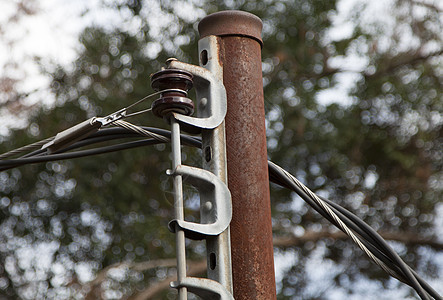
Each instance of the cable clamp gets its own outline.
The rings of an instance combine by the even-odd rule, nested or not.
[[[98,121],[96,117],[93,117],[61,132],[57,134],[53,140],[43,145],[41,149],[48,149],[48,153],[53,153],[74,143],[88,136],[93,133],[97,132],[102,125],[102,123]]]

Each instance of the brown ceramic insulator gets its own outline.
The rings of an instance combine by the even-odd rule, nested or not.
[[[194,109],[194,105],[192,100],[188,98],[184,97],[176,96],[162,96],[162,97],[154,101],[152,105],[152,112],[157,116],[162,118],[172,113],[178,113],[184,115],[192,115]]]
[[[151,77],[151,86],[155,91],[159,91],[171,89],[175,89],[179,91],[166,91],[161,94],[160,98],[154,101],[152,105],[152,110],[155,115],[162,118],[172,113],[177,113],[185,115],[191,115],[194,111],[194,104],[192,100],[186,97],[187,95],[187,91],[193,87],[193,78],[192,74],[183,70],[175,69],[165,69],[155,73]]]

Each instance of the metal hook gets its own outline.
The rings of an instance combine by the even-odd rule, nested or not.
[[[186,287],[189,291],[195,294],[203,299],[209,299],[230,300],[234,300],[234,298],[221,284],[216,281],[204,278],[186,277],[182,281],[178,282],[177,281],[171,282],[170,287],[175,288]]]
[[[226,116],[227,108],[227,99],[226,92],[221,74],[214,74],[214,72],[205,68],[181,62],[175,59],[167,60],[168,68],[181,69],[191,73],[194,77],[194,84],[197,95],[198,113],[197,117],[186,116],[174,113],[174,118],[180,122],[194,127],[194,131],[197,132],[201,129],[211,129],[215,128],[221,124]],[[220,64],[218,60],[218,44],[215,36],[208,36],[199,41],[203,45],[202,52],[205,51],[205,60],[208,65],[214,64]],[[221,70],[220,65],[217,69]]]
[[[200,194],[200,203],[207,211],[205,219],[210,223],[203,224],[190,222],[182,220],[173,220],[168,224],[170,231],[175,232],[176,224],[185,231],[186,237],[196,240],[204,239],[207,235],[217,235],[224,231],[229,225],[232,218],[232,210],[231,195],[227,186],[219,178],[209,171],[193,167],[183,165],[179,165],[174,171],[168,170],[167,175],[181,175],[185,181],[197,188]]]

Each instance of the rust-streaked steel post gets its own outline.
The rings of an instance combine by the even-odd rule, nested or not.
[[[223,66],[223,82],[226,88],[228,107],[225,123],[226,129],[226,138],[228,185],[232,195],[233,209],[233,217],[230,225],[234,296],[237,300],[256,299],[271,300],[276,298],[273,252],[271,215],[269,189],[265,127],[264,102],[262,78],[261,52],[262,42],[261,37],[262,23],[260,19],[252,14],[240,11],[223,11],[206,16],[199,24],[199,32],[201,37],[215,35],[219,37],[221,46],[220,53]]]

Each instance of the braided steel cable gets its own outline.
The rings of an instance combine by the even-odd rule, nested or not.
[[[142,128],[142,127],[135,125],[126,121],[120,120],[118,120],[113,122],[113,124],[118,126],[135,132],[141,135],[149,137],[157,140],[161,142],[167,143],[170,142],[170,139],[161,135],[154,133]]]
[[[41,148],[43,145],[53,140],[54,138],[55,137],[52,137],[45,139],[16,149],[10,151],[2,154],[0,156],[0,160],[11,157],[17,155],[25,153],[29,151]]]
[[[330,216],[337,226],[352,239],[353,242],[371,259],[385,271],[385,272],[401,281],[406,283],[415,289],[422,299],[430,299],[429,295],[423,288],[408,266],[397,256],[400,261],[396,260],[395,263],[403,273],[404,277],[399,274],[388,266],[374,255],[362,242],[358,236],[354,234],[351,230],[337,215],[325,201],[320,198],[290,173],[274,163],[268,160],[268,166],[277,170],[311,199],[325,212]]]
[[[321,214],[324,216],[349,236],[368,256],[387,273],[412,287],[418,292],[422,299],[430,299],[429,294],[436,299],[443,299],[427,283],[402,261],[392,249],[387,249],[375,241],[371,241],[371,238],[364,235],[356,234],[349,228],[349,220],[339,212],[342,210],[337,210],[338,205],[327,200],[323,200],[314,193],[291,174],[271,161],[267,161],[270,168],[270,177],[272,181],[292,190],[296,191],[299,195],[303,193],[312,200],[319,209],[324,212]],[[71,146],[62,150],[62,152],[66,151],[89,144],[125,137],[135,136],[133,134],[148,136],[156,140],[146,140],[69,153],[61,154],[63,153],[46,155],[38,152],[34,155],[27,155],[17,159],[6,161],[0,161],[0,171],[29,163],[35,163],[63,159],[67,159],[117,151],[131,148],[160,143],[170,142],[170,131],[154,128],[142,127],[120,120],[113,122],[122,128],[113,127],[115,128],[102,129],[98,132],[83,140],[78,142]],[[54,138],[50,138],[8,152],[1,155],[0,157],[7,157],[25,152],[39,147]],[[197,147],[201,146],[200,138],[182,135],[182,138],[186,144]],[[391,260],[386,262],[391,266],[389,266],[374,255],[374,253],[381,257],[380,252]],[[363,221],[353,224],[361,228]]]
[[[315,203],[319,206],[331,217],[341,230],[347,234],[353,241],[356,244],[373,260],[384,270],[393,276],[397,277],[398,275],[394,272],[381,261],[372,254],[369,250],[351,230],[348,226],[342,222],[342,221],[332,210],[327,204],[314,193],[291,174],[285,170],[281,168],[272,162],[268,162],[276,167],[280,168],[284,175],[307,194],[313,199]]]
[[[158,91],[150,94],[136,101],[130,105],[115,112],[105,117],[95,118],[103,125],[109,125],[114,124],[124,128],[126,128],[136,132],[142,135],[150,137],[158,140],[164,142],[169,142],[170,140],[154,133],[147,132],[138,126],[123,121],[119,119],[123,118],[127,118],[142,114],[143,113],[149,112],[152,110],[151,108],[145,109],[131,113],[127,113],[129,109],[148,99],[165,92],[182,92],[186,94],[186,92],[179,89],[165,89],[167,90]],[[55,136],[18,148],[2,154],[0,154],[0,160],[2,160],[40,148],[49,142],[53,141],[56,137]]]

